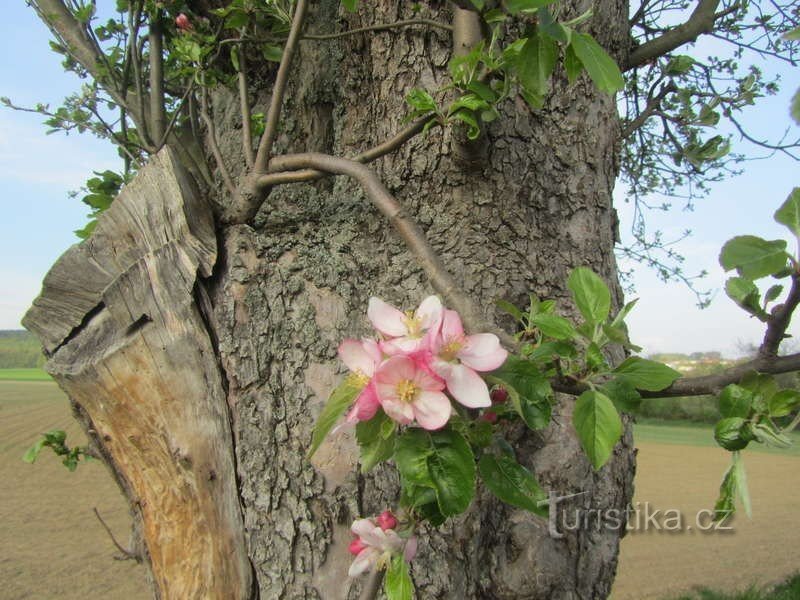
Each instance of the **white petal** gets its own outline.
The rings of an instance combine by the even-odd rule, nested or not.
[[[369,376],[374,372],[375,366],[375,362],[373,358],[365,348],[361,341],[353,339],[345,339],[340,344],[338,350],[338,354],[343,363],[352,371],[361,373]]]
[[[408,331],[405,321],[406,317],[401,311],[376,297],[371,297],[369,301],[367,315],[375,329],[387,336],[396,337],[406,335]]]
[[[428,430],[434,430],[443,427],[448,421],[452,411],[452,407],[450,402],[446,395],[441,392],[431,391],[421,391],[413,403],[414,415],[420,426]]]
[[[449,373],[446,378],[447,388],[456,400],[461,404],[470,408],[488,407],[492,405],[487,385],[481,377],[472,369],[462,364],[459,365],[452,365]]]
[[[381,553],[378,549],[371,547],[367,547],[359,553],[351,564],[348,573],[349,577],[355,577],[371,569],[376,563]]]
[[[465,364],[473,369],[480,371],[491,371],[500,367],[505,361],[508,355],[507,351],[500,346],[499,340],[496,335],[488,333],[467,336],[467,344],[458,354],[458,358]]]
[[[433,295],[424,299],[413,315],[420,320],[423,329],[428,329],[440,324],[443,311],[443,307],[441,301],[437,296]]]

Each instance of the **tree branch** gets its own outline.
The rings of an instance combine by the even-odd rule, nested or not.
[[[201,116],[208,130],[209,145],[216,162],[225,185],[228,190],[234,198],[238,197],[238,191],[224,162],[222,154],[219,145],[214,123],[209,113],[207,95],[207,90],[203,88],[201,94]]]
[[[163,55],[163,35],[160,22],[160,10],[151,16],[148,37],[150,70],[149,74],[150,88],[150,112],[152,123],[151,136],[154,142],[159,142],[165,137],[166,123],[164,100]],[[156,147],[156,152],[160,147],[160,145]]]
[[[383,143],[353,157],[349,160],[361,163],[369,163],[400,148],[404,144],[424,130],[426,124],[432,121],[433,116],[426,116],[415,121],[388,140]],[[293,171],[281,171],[270,164],[267,174],[258,177],[258,187],[263,190],[281,184],[311,181],[324,177],[327,173],[318,170],[308,169]],[[252,219],[259,206],[255,206],[248,220]],[[433,126],[439,125],[439,121],[435,121]]]
[[[350,176],[360,183],[368,198],[387,218],[415,257],[435,288],[443,297],[446,303],[460,313],[468,329],[472,331],[484,331],[488,329],[476,305],[460,288],[417,224],[391,194],[372,170],[360,163],[349,159],[316,153],[304,153],[276,156],[270,165],[280,170],[289,171],[309,168],[334,174]]]
[[[674,82],[670,81],[669,84],[663,86],[657,95],[651,98],[645,107],[636,118],[630,121],[622,130],[621,135],[622,139],[626,138],[641,127],[653,114],[657,110],[658,110],[663,99],[669,94],[677,91],[678,89]]]
[[[391,23],[379,24],[358,28],[346,31],[328,34],[304,34],[301,39],[306,40],[332,40],[367,32],[388,30],[410,26],[425,26],[442,29],[449,32],[453,30],[453,26],[430,19],[408,19]]]
[[[283,99],[292,61],[301,33],[307,8],[307,0],[298,0],[295,10],[289,35],[284,50],[276,78],[270,103],[266,117],[265,130],[261,138],[253,170],[258,173],[266,173],[279,122]]]
[[[239,60],[238,83],[240,102],[240,108],[242,119],[242,135],[243,153],[248,169],[252,170],[254,166],[254,162],[255,158],[252,146],[252,128],[247,73],[247,67],[244,44],[239,44]]]
[[[696,40],[701,34],[710,33],[717,18],[723,16],[723,12],[717,16],[716,11],[720,0],[699,0],[697,6],[687,21],[667,31],[662,35],[647,42],[635,49],[630,55],[624,69],[629,70],[664,55],[685,44]]]
[[[792,284],[788,295],[784,303],[775,307],[772,312],[768,321],[767,329],[758,353],[759,357],[767,359],[775,357],[781,342],[790,323],[792,315],[800,302],[800,275],[796,273],[792,277]]]
[[[96,517],[105,530],[114,545],[121,553],[121,557],[114,557],[118,560],[127,560],[132,559],[139,563],[143,562],[141,556],[122,546],[116,539],[112,531],[102,518],[99,513],[96,507],[93,507],[93,511]]]

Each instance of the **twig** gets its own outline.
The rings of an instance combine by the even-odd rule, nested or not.
[[[117,541],[112,531],[102,518],[99,513],[96,507],[93,507],[93,511],[96,517],[105,530],[114,545],[122,554],[122,556],[113,558],[120,560],[126,560],[133,559],[138,563],[142,563],[142,559],[139,555],[124,547]]]
[[[239,61],[238,82],[240,101],[240,110],[242,118],[242,131],[243,153],[248,170],[252,170],[254,163],[254,154],[252,146],[252,134],[251,113],[249,101],[247,70],[247,66],[244,45],[240,43],[239,48]]]
[[[800,276],[796,272],[792,277],[792,284],[788,295],[785,302],[776,308],[769,318],[766,332],[758,353],[760,357],[768,359],[776,355],[781,342],[790,323],[792,315],[800,302]]]
[[[163,147],[165,143],[176,123],[178,117],[186,105],[189,97],[194,90],[195,82],[193,78],[182,97],[179,105],[175,110],[157,146],[157,151]]]
[[[215,125],[209,113],[208,108],[207,93],[204,87],[201,93],[201,116],[207,127],[209,136],[209,145],[216,162],[225,185],[232,196],[237,197],[238,191],[224,162],[217,138]]]
[[[163,36],[160,21],[160,9],[151,17],[148,36],[150,73],[149,72],[150,90],[150,113],[152,124],[152,140],[161,140],[164,136],[166,119],[165,114],[163,68]],[[157,151],[161,144],[156,147]]]
[[[368,163],[394,151],[424,130],[427,123],[431,122],[434,116],[426,116],[415,121],[385,142],[349,159],[361,163]],[[279,172],[271,165],[268,169],[269,173],[261,176],[258,180],[259,188],[264,189],[286,183],[296,183],[315,180],[327,175],[322,171],[309,169]],[[439,121],[434,121],[433,126],[439,125]],[[257,211],[258,207],[254,208],[253,215]]]
[[[292,60],[298,43],[307,9],[307,0],[298,0],[295,10],[290,31],[278,70],[269,107],[267,112],[265,130],[261,138],[253,169],[257,173],[266,173],[273,145],[276,135],[281,112],[283,99],[289,75]]]
[[[469,330],[476,331],[484,331],[488,330],[479,310],[470,297],[463,293],[458,285],[415,221],[409,217],[406,211],[392,195],[373,171],[361,163],[349,159],[318,153],[304,153],[276,156],[272,162],[276,169],[285,170],[313,169],[352,177],[361,185],[369,199],[389,220],[432,283],[433,287],[442,295],[447,304],[461,314]]]
[[[623,129],[621,133],[622,140],[629,136],[646,122],[660,106],[662,100],[670,93],[676,92],[678,89],[673,81],[662,87],[658,94],[654,97],[650,99],[645,107],[637,117],[629,122]]]
[[[332,40],[367,32],[388,30],[410,26],[427,26],[441,29],[447,31],[452,31],[453,27],[448,24],[439,22],[431,19],[408,19],[391,23],[379,24],[362,27],[346,31],[327,34],[304,34],[301,39],[306,40]]]

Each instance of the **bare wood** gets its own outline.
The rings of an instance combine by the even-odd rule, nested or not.
[[[251,591],[251,574],[238,495],[226,396],[213,345],[194,296],[199,274],[209,276],[217,255],[212,212],[168,148],[156,155],[104,214],[90,240],[69,250],[49,272],[44,291],[24,320],[27,326],[43,340],[50,356],[46,367],[70,398],[129,501],[143,540],[143,557],[160,598],[248,599]]]
[[[687,21],[669,30],[660,36],[641,45],[631,53],[625,66],[625,71],[646,63],[667,53],[687,43],[694,41],[702,34],[711,32],[717,17],[716,11],[720,0],[699,0],[698,4]]]
[[[295,10],[290,31],[278,70],[273,88],[272,95],[266,116],[265,130],[261,138],[255,161],[254,169],[255,173],[266,173],[273,145],[276,136],[281,113],[283,100],[292,62],[301,34],[307,8],[307,0],[298,0]]]

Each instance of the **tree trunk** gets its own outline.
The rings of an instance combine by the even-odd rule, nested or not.
[[[205,377],[212,392],[204,414],[215,414],[217,426],[204,432],[223,462],[230,434],[218,418],[229,409],[237,482],[233,482],[232,464],[221,486],[238,484],[247,550],[261,599],[357,598],[362,581],[347,581],[349,525],[356,518],[397,506],[398,480],[392,467],[384,465],[365,477],[357,471],[357,449],[351,433],[341,432],[324,444],[311,463],[305,458],[315,417],[341,375],[335,349],[342,338],[367,334],[366,300],[373,295],[409,308],[434,291],[405,247],[354,182],[342,177],[273,188],[253,225],[218,226],[216,267],[201,283],[213,308],[203,312],[195,303],[182,309],[203,332],[190,338],[204,356],[190,377]],[[557,73],[546,107],[533,113],[520,97],[504,104],[502,117],[487,127],[484,160],[465,159],[450,130],[433,130],[373,165],[390,190],[420,224],[451,272],[491,320],[511,328],[493,307],[500,297],[524,306],[530,292],[570,307],[565,282],[570,268],[587,264],[612,284],[617,306],[621,300],[613,251],[615,228],[612,191],[617,172],[618,118],[614,99],[598,91],[586,77],[570,88],[562,71]],[[420,536],[420,549],[411,571],[420,598],[524,599],[529,598],[603,598],[610,592],[622,530],[581,528],[555,540],[542,518],[508,507],[481,490],[470,512]],[[350,157],[401,129],[405,95],[413,86],[434,89],[446,83],[452,41],[445,32],[416,28],[354,36],[331,42],[302,42],[275,151],[320,151]],[[560,398],[551,424],[544,432],[514,431],[519,461],[533,469],[544,488],[561,494],[586,493],[560,505],[571,514],[574,508],[624,510],[631,499],[635,456],[628,430],[608,464],[595,473],[579,446],[571,423],[572,398]],[[411,3],[389,0],[362,3],[356,16],[340,16],[337,0],[312,3],[308,31],[331,31],[413,17]],[[590,32],[620,60],[627,50],[627,2],[613,0],[595,5]],[[223,91],[215,95],[215,118],[229,167],[242,166],[236,98]],[[175,595],[155,577],[162,598],[242,598],[250,575],[237,558],[241,530],[231,534],[232,557],[216,559],[230,568],[218,577],[236,583],[235,593]],[[88,398],[66,384],[69,366],[56,375],[76,403],[87,409],[94,429],[101,430],[87,406]],[[584,13],[590,2],[562,2],[562,21]],[[124,471],[119,475],[132,501],[142,494]],[[255,91],[259,111],[268,101],[269,84]],[[151,560],[164,540],[145,538]],[[447,22],[451,13],[443,4],[431,16]],[[211,369],[208,353],[217,352],[222,370]],[[227,505],[218,511],[230,522],[235,511]],[[111,461],[117,472],[135,467]],[[114,446],[100,437],[98,444],[108,450]],[[195,302],[205,294],[183,295]]]

